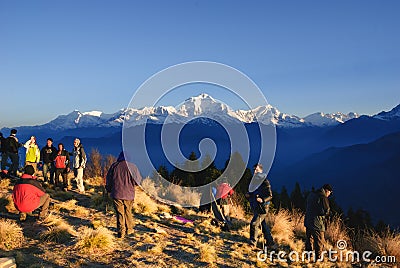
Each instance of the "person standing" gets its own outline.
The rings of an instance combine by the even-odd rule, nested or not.
[[[250,245],[256,247],[260,229],[262,230],[265,239],[267,243],[267,247],[276,248],[270,229],[266,222],[266,218],[268,211],[269,204],[272,199],[272,192],[269,180],[268,181],[267,176],[263,171],[263,167],[260,163],[253,166],[254,171],[254,175],[252,181],[256,182],[255,183],[255,187],[251,183],[249,186],[249,191],[245,196],[249,198],[251,209],[253,213],[253,217],[250,224]]]
[[[87,159],[86,154],[82,145],[80,139],[76,138],[74,141],[74,146],[72,156],[73,154],[73,164],[75,180],[77,184],[77,187],[80,193],[85,193],[85,190],[83,182],[83,174]]]
[[[43,174],[44,182],[46,183],[51,182],[49,183],[54,184],[54,171],[55,173],[54,163],[55,157],[57,153],[57,149],[53,146],[53,142],[52,138],[48,138],[46,146],[43,147],[40,154],[41,156],[41,160],[43,164]],[[48,173],[50,173],[50,177],[48,180]]]
[[[3,159],[6,159],[7,162],[7,154],[5,149],[6,147],[6,140],[3,136],[3,133],[0,132],[0,151],[2,160],[1,161],[1,171],[5,169],[6,165],[6,161],[3,167]]]
[[[5,140],[5,146],[4,150],[6,151],[6,157],[2,159],[2,169],[5,169],[5,167],[7,163],[9,157],[11,161],[11,165],[9,169],[9,174],[15,176],[17,172],[19,163],[19,157],[18,152],[19,148],[23,146],[18,140],[16,136],[17,130],[13,128],[10,132],[10,136]]]
[[[48,214],[48,210],[50,202],[50,198],[49,194],[46,194],[45,190],[40,183],[33,175],[34,173],[34,169],[31,165],[27,165],[24,169],[24,173],[21,177],[16,183],[13,190],[13,201],[16,208],[20,213],[20,221],[24,221],[26,218],[26,213],[29,213],[40,207],[42,208],[39,214],[39,220],[42,220],[46,218]]]
[[[58,145],[58,151],[54,161],[55,167],[55,184],[57,187],[61,185],[59,180],[60,174],[62,178],[62,183],[64,191],[67,191],[71,189],[70,184],[70,182],[68,178],[69,167],[69,163],[70,159],[69,154],[64,148],[64,144],[60,143]]]
[[[311,192],[308,196],[306,202],[306,210],[304,224],[306,228],[306,238],[305,251],[312,251],[311,238],[313,238],[313,242],[316,260],[320,258],[320,255],[325,241],[324,234],[326,230],[326,226],[325,217],[330,213],[330,209],[328,197],[330,196],[333,190],[331,184],[325,184],[322,188],[316,191]]]
[[[142,178],[136,165],[125,160],[124,153],[121,152],[116,162],[112,164],[107,173],[106,178],[106,189],[110,194],[113,201],[116,212],[117,220],[117,229],[119,238],[124,238],[125,235],[133,233],[133,219],[132,210],[134,202],[135,192],[135,185],[140,184]]]
[[[36,138],[33,136],[31,136],[30,140],[27,141],[24,145],[24,146],[26,149],[26,155],[25,162],[25,166],[30,165],[34,168],[36,174],[37,170],[37,164],[39,163],[40,159],[40,150],[36,142]]]

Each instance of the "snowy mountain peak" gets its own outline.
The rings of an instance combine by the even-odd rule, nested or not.
[[[396,118],[400,118],[400,104],[399,104],[391,110],[387,112],[384,111],[379,113],[373,117],[375,118],[383,120],[390,120]]]
[[[308,126],[314,126],[323,127],[341,124],[351,119],[360,117],[355,113],[324,113],[320,112],[312,114],[303,118],[293,115],[283,113],[276,108],[270,105],[262,106],[247,110],[234,110],[225,104],[215,99],[206,93],[186,99],[182,104],[176,107],[169,106],[145,107],[139,109],[133,108],[122,109],[112,114],[106,114],[100,111],[81,112],[76,110],[66,115],[61,115],[41,127],[45,127],[55,129],[69,129],[89,127],[120,127],[125,121],[129,126],[142,125],[149,122],[154,124],[167,123],[183,123],[199,117],[203,117],[227,123],[249,123],[258,122],[264,124],[273,124],[280,127],[288,128]],[[400,105],[388,112],[382,112],[374,117],[387,120],[394,117],[400,117]]]

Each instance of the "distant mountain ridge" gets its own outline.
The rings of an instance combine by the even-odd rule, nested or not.
[[[68,129],[94,127],[121,127],[124,121],[128,121],[131,126],[144,124],[149,122],[157,124],[160,123],[179,123],[186,122],[197,117],[209,117],[216,118],[227,123],[252,123],[257,121],[266,124],[274,124],[279,127],[294,128],[292,127],[315,126],[321,127],[338,125],[352,119],[360,117],[359,115],[353,112],[346,114],[338,112],[338,113],[327,114],[321,112],[312,114],[303,118],[293,115],[286,114],[281,112],[276,108],[270,105],[264,106],[260,106],[250,110],[234,110],[225,104],[215,99],[209,95],[204,93],[197,96],[187,99],[177,108],[170,106],[131,108],[122,109],[112,114],[106,114],[100,111],[82,112],[76,110],[66,115],[61,115],[48,123],[34,127],[41,129],[63,130]]]

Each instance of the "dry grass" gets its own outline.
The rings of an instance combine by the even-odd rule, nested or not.
[[[294,235],[293,231],[294,229],[294,224],[291,220],[291,214],[288,210],[282,209],[275,214],[269,214],[268,220],[269,224],[271,227],[271,232],[275,241],[280,244],[290,245],[293,241]]]
[[[291,220],[293,224],[293,231],[295,235],[296,239],[297,238],[305,239],[306,235],[306,229],[304,225],[304,217],[305,217],[304,213],[299,210],[292,210],[291,213]]]
[[[3,189],[7,189],[10,185],[10,181],[11,183],[10,179],[6,178],[4,179],[0,179],[0,188]]]
[[[72,239],[72,237],[77,235],[77,234],[73,227],[67,223],[64,219],[59,216],[53,214],[49,214],[47,218],[41,223],[46,226],[48,226],[46,230],[41,232],[39,236],[42,241],[48,241],[60,243],[64,243]]]
[[[343,221],[340,217],[339,215],[335,215],[328,221],[326,230],[325,234],[325,238],[327,243],[334,247],[336,247],[336,243],[340,240],[344,240],[345,241],[349,244],[350,242],[350,237],[348,233],[348,230],[345,225]],[[350,245],[347,246],[348,249],[350,249]]]
[[[24,241],[24,236],[22,230],[22,228],[16,223],[6,219],[0,219],[0,249],[5,250],[9,250],[20,247],[21,246],[23,241]]]
[[[372,252],[377,255],[384,256],[395,256],[397,263],[400,263],[400,233],[388,230],[380,234],[374,231],[370,231],[362,237],[362,243],[359,250],[368,250]]]
[[[134,206],[135,212],[147,215],[151,215],[158,211],[158,204],[148,195],[142,190],[138,188],[136,188],[135,199],[136,200]]]
[[[78,240],[76,244],[76,248],[86,253],[101,253],[108,252],[114,249],[114,237],[110,230],[106,229],[108,228],[101,227],[94,229],[84,226],[79,229]]]
[[[213,264],[215,263],[217,259],[217,254],[214,245],[213,245],[210,243],[203,243],[199,242],[197,243],[197,247],[199,250],[199,256],[198,260],[209,264]]]
[[[13,214],[19,213],[17,209],[15,208],[14,203],[12,198],[12,194],[8,193],[2,193],[4,194],[0,194],[0,211],[2,212],[15,213]]]

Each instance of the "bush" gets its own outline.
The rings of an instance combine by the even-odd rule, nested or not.
[[[114,246],[114,237],[110,230],[106,229],[108,228],[101,227],[94,229],[84,226],[79,231],[78,240],[75,247],[84,252],[89,253],[96,253],[107,252],[113,250]]]
[[[276,214],[268,214],[270,215],[267,220],[268,221],[270,226],[271,226],[271,232],[273,236],[274,240],[280,244],[284,244],[289,245],[293,242],[294,232],[294,224],[291,220],[291,214],[288,210],[284,209],[280,209]]]
[[[0,249],[5,250],[10,250],[21,246],[23,241],[24,241],[24,236],[22,230],[22,228],[16,223],[9,220],[1,219],[0,220]]]

